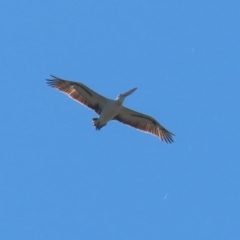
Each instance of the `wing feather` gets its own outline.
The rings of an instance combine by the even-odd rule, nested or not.
[[[161,140],[167,142],[165,143],[170,143],[174,142],[173,138],[174,134],[170,132],[166,129],[159,123],[153,118],[149,116],[132,110],[125,107],[122,107],[119,113],[119,114],[113,119],[123,123],[140,130],[154,135],[160,138]]]
[[[95,92],[83,84],[79,82],[64,80],[55,76],[51,75],[52,79],[47,79],[47,83],[49,86],[59,90],[78,102],[83,105],[92,109],[97,113],[100,115],[101,112],[104,106],[109,99],[106,98]]]

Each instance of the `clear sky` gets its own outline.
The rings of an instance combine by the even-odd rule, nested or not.
[[[133,240],[177,240],[236,240],[240,239],[240,143],[239,131],[240,115],[240,1],[175,1],[127,0],[83,1],[73,0],[13,1],[1,2],[0,17],[1,38],[0,43],[0,98],[1,102],[0,169],[0,240],[53,240],[76,239]],[[154,117],[165,127],[176,134],[175,143],[167,144],[154,137],[117,122],[112,122],[97,132],[92,125],[92,118],[97,116],[94,112],[73,101],[65,95],[47,86],[45,80],[51,74],[67,79],[81,82],[110,99],[134,87],[139,89],[125,100],[124,105]]]

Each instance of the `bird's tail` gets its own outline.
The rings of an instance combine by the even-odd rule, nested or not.
[[[92,119],[93,123],[93,124],[96,130],[100,130],[102,127],[106,125],[107,124],[101,125],[100,126],[99,118],[94,118]]]
[[[98,123],[98,118],[94,118],[92,119],[94,127],[97,129]]]

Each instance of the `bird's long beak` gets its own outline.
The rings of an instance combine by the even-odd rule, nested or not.
[[[134,92],[137,88],[134,88],[130,90],[123,94],[121,94],[125,97],[128,96]]]

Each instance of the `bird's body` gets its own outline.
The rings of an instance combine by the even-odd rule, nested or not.
[[[48,85],[57,89],[65,93],[75,100],[84,105],[94,110],[98,115],[99,113],[99,118],[93,118],[93,123],[96,129],[99,130],[106,125],[108,121],[112,120],[116,120],[133,127],[138,129],[152,134],[158,136],[162,140],[168,143],[172,143],[173,141],[172,137],[174,134],[168,131],[153,118],[147,115],[145,115],[122,106],[123,100],[137,89],[137,88],[132,89],[125,93],[118,96],[116,100],[112,100],[104,97],[95,92],[83,84],[78,82],[69,81],[65,80],[53,76],[52,75],[53,79],[47,79]]]
[[[102,110],[98,119],[98,123],[97,124],[99,125],[99,129],[107,124],[107,122],[113,119],[119,112],[122,106],[122,103],[120,101],[116,100],[109,100]]]

